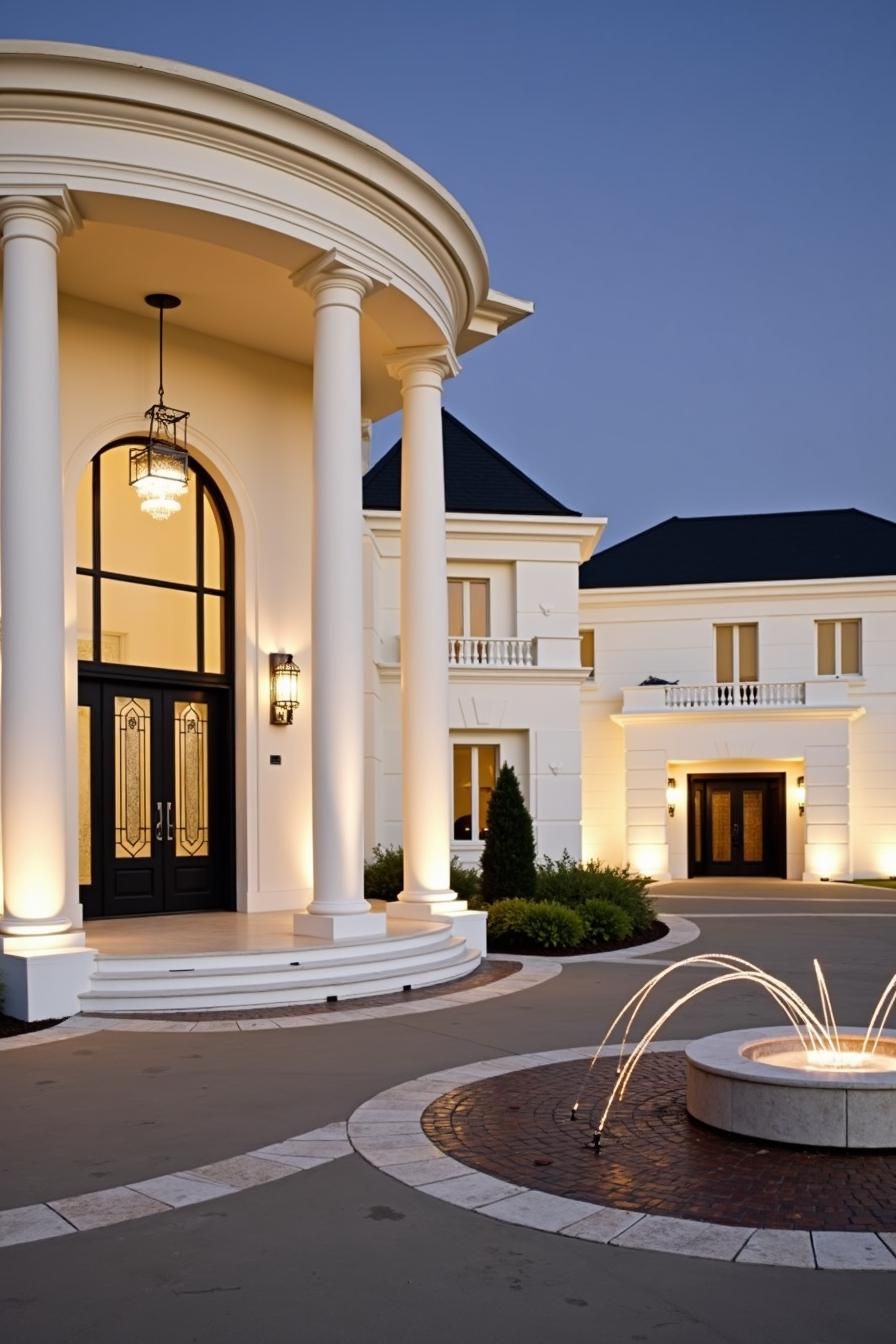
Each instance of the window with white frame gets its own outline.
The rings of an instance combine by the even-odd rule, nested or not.
[[[488,579],[474,578],[449,578],[448,583],[449,633],[450,638],[487,638],[490,634],[490,585]]]
[[[857,619],[816,621],[817,652],[817,672],[819,676],[838,676],[859,675],[861,671],[861,621]]]
[[[738,683],[758,680],[758,625],[754,623],[744,624],[724,624],[715,626],[716,660],[716,682],[721,683]]]
[[[498,744],[454,744],[453,749],[453,832],[455,841],[484,841],[487,833],[488,809],[500,765]]]

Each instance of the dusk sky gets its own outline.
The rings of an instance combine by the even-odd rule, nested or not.
[[[464,373],[447,388],[447,406],[571,507],[611,517],[610,541],[672,515],[851,506],[896,518],[896,5],[890,0],[559,0],[458,0],[445,6],[398,0],[344,0],[330,4],[159,0],[139,8],[107,0],[0,2],[1,35],[85,42],[172,57],[262,83],[338,114],[395,145],[442,181],[469,211],[488,245],[494,287],[535,300],[537,316],[464,360]],[[394,420],[377,428],[376,450],[388,448],[398,428]]]

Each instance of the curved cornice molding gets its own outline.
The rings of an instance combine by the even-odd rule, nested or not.
[[[344,193],[353,189],[369,208],[376,202],[381,212],[407,234],[409,217],[415,222],[414,240],[431,254],[454,263],[453,291],[463,288],[463,302],[454,318],[455,335],[467,329],[488,297],[488,260],[477,230],[458,202],[421,168],[375,137],[321,110],[256,85],[169,60],[74,44],[0,40],[0,94],[8,116],[19,111],[47,119],[70,118],[74,102],[86,120],[196,139],[231,154],[261,158],[294,174],[301,158],[312,160],[328,186]]]

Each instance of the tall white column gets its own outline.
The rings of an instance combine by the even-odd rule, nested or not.
[[[313,436],[312,675],[311,696],[313,866],[313,899],[307,911],[295,916],[296,933],[333,939],[384,934],[386,916],[373,913],[363,896],[364,842],[364,693],[362,495],[359,449],[361,427],[360,313],[362,301],[375,283],[333,253],[292,278],[314,297]]]
[[[65,933],[72,923],[66,911],[66,756],[62,464],[60,446],[57,259],[59,237],[77,221],[67,197],[62,193],[55,199],[25,196],[0,198],[3,253],[2,445],[0,449],[0,598],[2,602],[2,680],[0,797],[2,801],[2,854],[4,905],[0,933],[29,937]]]
[[[394,914],[411,918],[453,913],[466,907],[450,888],[450,842],[452,813],[450,782],[448,688],[448,627],[444,476],[441,408],[443,379],[460,371],[453,353],[447,348],[400,351],[389,367],[392,375],[400,379],[403,401],[401,504],[401,675],[404,885]]]

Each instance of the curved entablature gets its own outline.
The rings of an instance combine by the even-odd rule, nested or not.
[[[14,133],[3,136],[9,150],[0,155],[0,193],[68,189],[86,228],[65,243],[59,278],[64,290],[105,303],[116,302],[108,293],[86,293],[77,276],[98,272],[94,259],[141,244],[151,259],[153,230],[176,242],[176,264],[190,268],[190,242],[219,248],[222,275],[255,269],[264,290],[263,266],[276,268],[284,280],[333,248],[380,281],[364,312],[382,334],[372,342],[383,349],[444,342],[465,351],[528,314],[532,306],[489,290],[487,256],[476,229],[459,204],[428,174],[381,141],[327,113],[261,87],[171,61],[85,46],[27,41],[0,41],[0,117]],[[264,347],[291,358],[303,358],[304,350],[275,342]],[[226,339],[247,339],[225,327]]]

